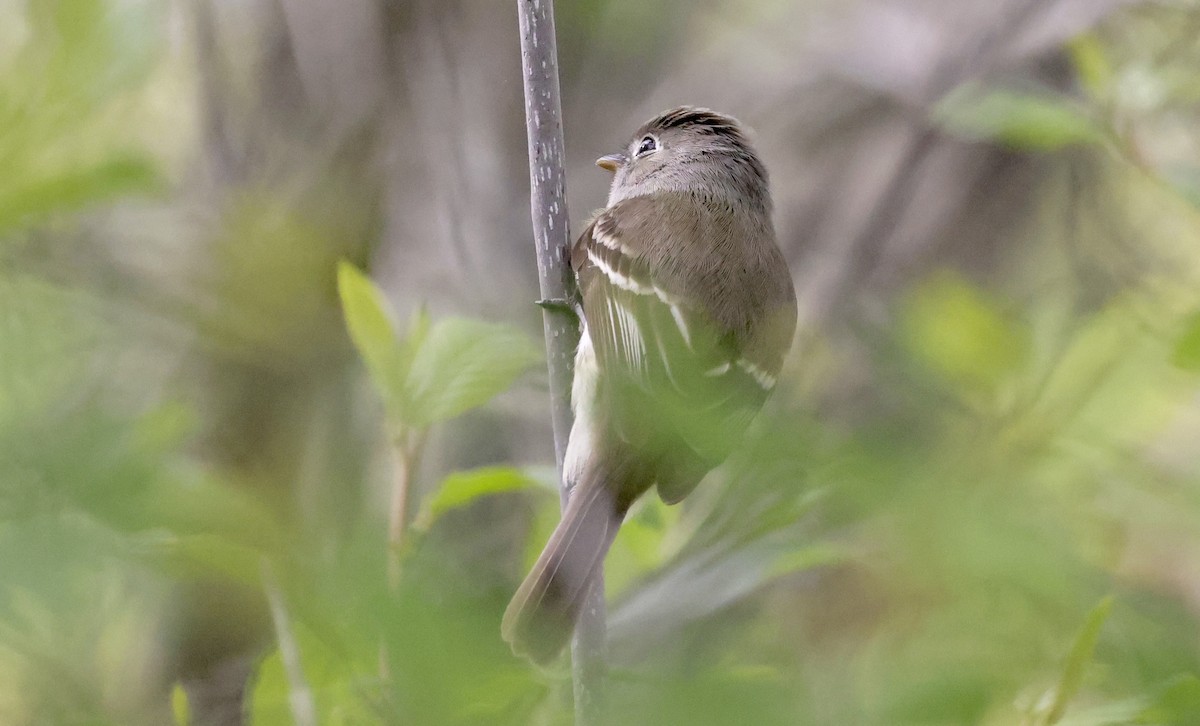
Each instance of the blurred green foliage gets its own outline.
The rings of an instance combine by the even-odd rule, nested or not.
[[[394,333],[383,294],[353,267],[343,261],[338,270],[339,289],[351,337],[370,370],[373,381],[383,397],[393,425],[420,428],[455,417],[486,402],[507,388],[538,359],[538,353],[526,335],[512,328],[470,320],[453,318],[432,323],[422,310],[416,314],[405,337],[401,339]]]
[[[1170,35],[1176,19],[1150,13],[1118,16],[1116,29],[1077,36],[1065,49],[1076,84],[1068,92],[980,81],[951,92],[929,114],[938,133],[1079,169],[1101,201],[1079,225],[1128,227],[1133,249],[1073,248],[1042,215],[1077,198],[1047,190],[1020,233],[1031,241],[987,284],[959,269],[938,269],[907,284],[879,325],[856,330],[851,340],[818,330],[742,449],[679,508],[648,498],[633,510],[609,558],[612,720],[623,724],[1200,724],[1200,626],[1195,591],[1200,493],[1195,403],[1200,363],[1200,223],[1194,158],[1155,146],[1180,119],[1193,123],[1200,78],[1192,47],[1149,60],[1141,47]],[[63,245],[87,262],[111,214],[184,196],[183,184],[138,116],[165,80],[165,4],[100,0],[33,0],[20,8],[0,4],[7,46],[0,50],[0,724],[118,724],[186,722],[193,713],[172,661],[183,611],[206,604],[179,583],[234,582],[258,599],[265,565],[276,571],[289,622],[270,622],[300,653],[300,673],[290,673],[277,647],[264,646],[249,700],[253,724],[290,724],[297,675],[313,697],[319,724],[570,724],[566,665],[542,671],[512,657],[498,636],[500,612],[557,517],[558,498],[545,468],[508,461],[456,471],[449,464],[418,468],[399,582],[389,584],[386,528],[371,498],[344,523],[329,506],[314,505],[307,523],[252,486],[269,466],[206,460],[204,426],[214,398],[147,321],[158,306],[132,314],[107,285],[45,265],[45,250]],[[387,450],[403,432],[424,432],[470,419],[507,390],[544,405],[530,379],[540,351],[523,332],[502,324],[416,313],[400,333],[382,291],[350,263],[360,229],[320,219],[295,187],[255,180],[156,235],[204,238],[213,253],[179,333],[204,354],[220,351],[287,392],[301,390],[300,360],[323,382],[355,348],[384,410],[363,435],[318,405],[318,439],[342,433]],[[339,501],[376,473],[331,457],[335,474],[311,477]],[[1107,275],[1099,293],[1082,296],[1060,283],[1075,264]],[[566,33],[581,36],[604,12],[591,0],[562,12]],[[251,608],[215,611],[267,642]],[[267,424],[254,418],[229,435],[254,451]],[[653,47],[658,28],[647,18],[634,34],[603,37]],[[831,412],[825,393],[852,388],[855,375],[871,383]],[[648,4],[618,2],[608,19],[651,16]],[[287,407],[270,413],[301,430],[311,423]],[[280,456],[311,465],[312,451],[297,445]]]
[[[26,15],[27,33],[23,43],[0,60],[0,160],[4,173],[0,185],[0,234],[11,234],[23,225],[53,213],[159,189],[162,185],[155,161],[126,125],[134,109],[123,103],[122,94],[144,82],[153,70],[158,34],[152,31],[161,8],[153,3],[125,4],[119,11],[103,0],[72,0],[68,2],[32,2]],[[9,10],[7,22],[20,22]]]
[[[1062,98],[997,89],[984,91],[972,85],[954,91],[941,100],[934,112],[934,117],[949,130],[970,138],[997,141],[1015,148],[1031,150],[1051,150],[1070,145],[1098,143],[1104,139],[1103,130],[1087,116],[1083,107]]]
[[[1026,361],[1029,353],[1028,333],[1013,321],[1007,319],[995,304],[984,299],[978,290],[965,281],[945,273],[923,283],[914,290],[901,319],[907,335],[907,345],[914,359],[924,360],[930,368],[965,389],[976,386],[991,389]]]

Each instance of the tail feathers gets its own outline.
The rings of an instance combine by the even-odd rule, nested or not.
[[[518,655],[523,655],[540,664],[548,663],[561,651],[570,637],[594,577],[601,569],[624,515],[601,481],[585,479],[571,496],[566,512],[530,573],[516,592],[505,613],[502,624],[502,635]]]

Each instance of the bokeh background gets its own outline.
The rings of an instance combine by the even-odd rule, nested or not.
[[[537,669],[511,656],[497,634],[501,610],[557,517],[529,203],[516,2],[499,0],[0,0],[0,722],[7,724],[234,724],[372,724],[571,724],[568,668]],[[556,2],[571,214],[576,226],[605,199],[607,175],[591,166],[651,114],[681,103],[715,107],[747,122],[772,175],[778,231],[800,294],[800,328],[782,385],[739,454],[678,508],[647,498],[631,515],[607,563],[612,719],[621,724],[1200,724],[1200,6],[1183,0],[562,0]],[[388,516],[400,472],[410,488],[402,532]],[[362,316],[353,341],[344,314],[354,301]]]

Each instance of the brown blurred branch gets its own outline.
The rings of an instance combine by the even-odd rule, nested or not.
[[[544,300],[569,300],[574,293],[574,281],[566,263],[570,240],[565,195],[564,146],[552,0],[518,0],[531,189],[531,215],[535,236],[541,295]],[[590,594],[577,625],[572,650],[576,724],[580,726],[599,723],[600,689],[603,676],[605,633],[604,591],[602,574],[591,585]],[[570,393],[572,358],[580,337],[574,320],[567,314],[547,309],[543,312],[557,468],[561,482],[563,461],[571,424]],[[570,492],[563,485],[560,499],[564,509]]]

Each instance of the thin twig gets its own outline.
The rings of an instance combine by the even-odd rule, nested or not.
[[[415,470],[419,465],[427,435],[427,428],[413,432],[409,431],[394,437],[391,448],[393,460],[393,482],[389,510],[388,543],[388,577],[389,587],[394,591],[399,587],[400,581],[402,555],[408,527],[408,502]]]
[[[289,687],[289,703],[296,726],[316,726],[317,721],[314,699],[303,672],[299,649],[295,639],[281,589],[269,560],[264,556],[261,561],[261,572],[264,591],[268,602],[276,638]]]
[[[542,300],[570,300],[574,293],[574,281],[566,262],[570,239],[565,194],[564,151],[556,44],[552,0],[518,0],[531,189],[531,210]],[[605,629],[603,576],[593,582],[577,626],[572,647],[576,726],[590,726],[600,721],[600,688],[603,676]],[[544,308],[543,313],[556,458],[560,480],[571,421],[570,392],[572,358],[580,336],[573,317]],[[569,493],[564,484],[560,499],[565,508]]]
[[[405,441],[394,441],[391,447],[393,466],[393,480],[389,509],[387,569],[389,586],[393,591],[400,585],[400,553],[406,529],[406,516],[410,476],[410,461]]]
[[[389,509],[387,567],[388,589],[394,594],[398,592],[401,584],[403,552],[408,526],[408,502],[415,469],[419,464],[427,436],[427,429],[413,433],[407,430],[392,437],[391,450],[393,461],[393,478]],[[381,679],[386,683],[391,678],[386,642],[381,641],[379,649],[379,666]]]

